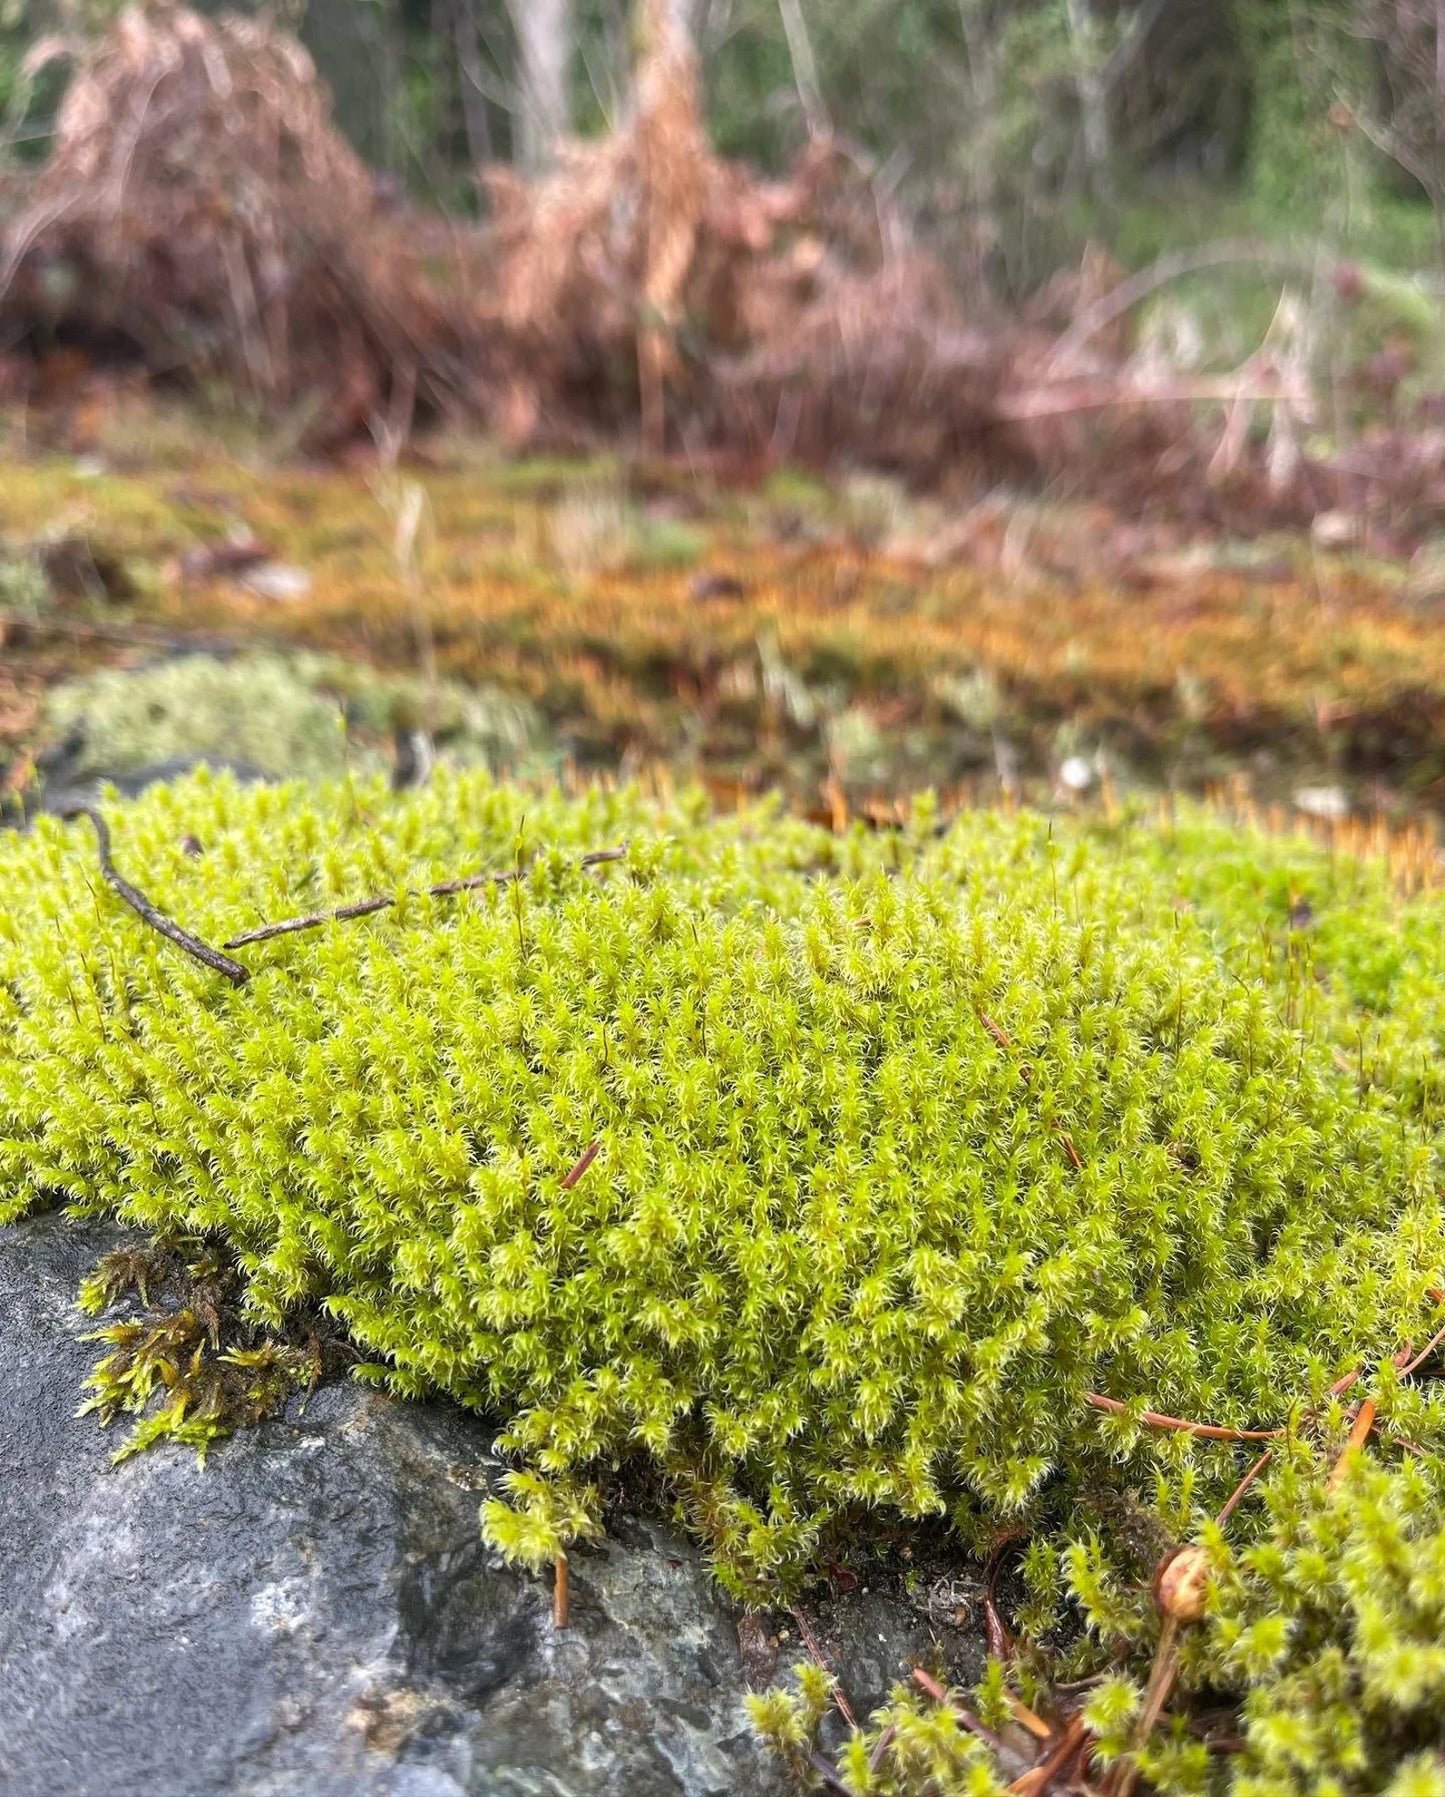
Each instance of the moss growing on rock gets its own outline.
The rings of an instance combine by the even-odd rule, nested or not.
[[[66,777],[122,776],[162,762],[211,758],[240,763],[278,778],[341,779],[346,772],[367,773],[389,766],[389,737],[399,728],[414,729],[430,718],[443,756],[457,764],[514,770],[545,765],[552,755],[546,726],[527,700],[487,687],[474,689],[442,681],[430,693],[419,679],[386,674],[330,656],[250,652],[230,658],[199,654],[173,658],[139,670],[108,670],[58,686],[47,698],[44,717],[52,739],[80,732],[80,747],[66,757]]]
[[[442,1390],[503,1417],[521,1464],[516,1509],[490,1512],[493,1538],[533,1562],[558,1550],[594,1479],[639,1453],[658,1461],[731,1586],[751,1594],[796,1584],[827,1535],[869,1510],[949,1515],[970,1544],[1008,1517],[1048,1531],[1157,1477],[1194,1506],[1220,1501],[1238,1476],[1232,1451],[1143,1426],[1145,1407],[1238,1428],[1270,1428],[1315,1405],[1342,1371],[1429,1332],[1445,1249],[1428,1143],[1391,1094],[1340,1072],[1323,1037],[1282,1024],[1271,994],[1229,977],[1203,924],[1175,912],[1171,883],[1105,854],[1055,848],[1033,821],[840,843],[792,824],[655,816],[629,798],[533,801],[478,779],[449,780],[406,803],[368,794],[366,830],[348,801],[202,780],[113,814],[121,867],[206,940],[380,892],[399,898],[385,915],[244,950],[254,977],[232,991],[99,892],[88,835],[51,821],[2,848],[7,899],[0,925],[0,1166],[5,1215],[61,1199],[163,1230],[214,1234],[239,1256],[250,1314],[275,1324],[300,1305],[325,1305],[398,1391]],[[523,877],[457,898],[416,897],[421,887],[488,865]],[[626,861],[587,871],[578,857],[626,834]],[[1122,1414],[1100,1415],[1089,1392],[1123,1401]]]

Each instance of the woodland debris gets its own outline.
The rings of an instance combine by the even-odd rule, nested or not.
[[[268,923],[230,939],[225,946],[234,949],[321,927],[329,923],[358,920],[395,906],[399,900],[394,896],[377,896],[335,909],[316,912],[277,922]],[[491,887],[500,888],[516,884],[527,870],[521,867],[469,876],[440,883],[425,889],[429,897],[447,897]],[[592,852],[581,857],[577,864],[582,870],[625,860],[628,846]],[[579,1165],[577,1177],[585,1170],[597,1148],[595,1144]]]
[[[108,825],[100,813],[91,807],[82,805],[69,808],[62,815],[66,822],[81,817],[89,821],[96,832],[101,870],[104,878],[121,899],[150,927],[184,950],[189,955],[237,986],[246,984],[250,977],[249,970],[187,932],[157,908],[149,899],[118,872],[111,857],[111,843]]]
[[[619,438],[686,458],[693,469],[747,476],[781,460],[878,468],[915,482],[1067,483],[1102,500],[1221,529],[1358,518],[1368,540],[1418,541],[1445,512],[1445,432],[1380,428],[1327,461],[1304,448],[1313,407],[1296,310],[1286,302],[1261,349],[1233,373],[1185,379],[1147,368],[1119,321],[1168,268],[1130,277],[1094,259],[1070,287],[1072,318],[965,309],[955,282],[843,143],[815,136],[784,180],[767,180],[712,150],[694,60],[653,0],[631,111],[609,136],[563,146],[553,170],[531,181],[504,167],[482,171],[492,211],[482,224],[447,221],[401,202],[370,174],[334,126],[326,93],[304,48],[270,22],[226,13],[214,19],[170,0],[140,0],[89,47],[48,37],[31,52],[30,70],[65,57],[76,64],[48,162],[34,176],[6,178],[0,238],[0,316],[9,343],[7,386],[27,385],[16,355],[30,352],[29,399],[43,395],[46,346],[65,341],[68,359],[138,367],[152,380],[226,383],[316,452],[396,454],[418,425],[443,416],[498,433],[513,447],[582,447]],[[1229,244],[1202,253],[1201,267],[1242,253]]]

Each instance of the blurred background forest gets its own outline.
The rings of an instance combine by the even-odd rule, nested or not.
[[[501,706],[471,747],[492,764],[686,769],[726,792],[777,785],[830,815],[930,784],[1070,794],[1238,781],[1318,816],[1439,807],[1445,786],[1445,0],[280,0],[269,7],[0,0],[0,645],[0,742],[14,754],[8,784],[122,767],[114,751],[73,749],[113,697],[58,688],[88,670],[172,659],[162,683],[195,675],[206,646],[320,654],[297,701],[317,766],[336,771],[327,705],[384,739],[397,719],[465,711],[483,682]],[[122,770],[231,741],[226,722],[205,733],[139,730]],[[133,701],[168,716],[200,705],[177,690]],[[422,684],[377,697],[359,667]]]
[[[1445,27],[1432,0],[668,0],[668,12],[697,48],[712,139],[721,152],[779,172],[808,137],[826,131],[870,160],[880,183],[949,246],[960,274],[1013,299],[1030,293],[1092,240],[1132,264],[1182,241],[1245,231],[1279,238],[1314,232],[1392,264],[1411,267],[1438,255],[1445,193]],[[642,11],[628,0],[283,0],[264,8],[202,0],[200,12],[263,11],[304,40],[332,94],[337,122],[369,166],[416,197],[457,212],[487,205],[474,173],[494,160],[543,167],[565,134],[594,135],[617,123],[629,108]],[[26,56],[46,34],[93,34],[120,10],[119,0],[0,0],[0,92],[9,154],[43,156],[64,75],[53,65],[27,75]]]

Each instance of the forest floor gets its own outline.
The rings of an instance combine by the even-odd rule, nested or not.
[[[397,470],[268,459],[240,430],[150,406],[115,411],[85,450],[11,447],[0,497],[0,752],[9,794],[37,784],[81,719],[124,740],[89,744],[90,766],[117,773],[168,757],[227,752],[269,773],[324,773],[389,756],[395,736],[425,728],[442,753],[512,772],[561,771],[701,780],[722,800],[777,787],[802,811],[878,810],[925,786],[963,802],[1006,793],[1033,801],[1224,787],[1307,815],[1435,813],[1445,802],[1445,568],[1424,557],[1402,567],[1299,535],[1230,542],[1123,519],[1097,506],[997,491],[968,503],[921,499],[876,476],[830,486],[787,472],[743,491],[613,460],[507,462],[475,442],[438,441]],[[219,721],[205,712],[215,682],[256,693],[259,654],[271,698],[238,738],[234,693]],[[105,670],[144,674],[131,705]]]

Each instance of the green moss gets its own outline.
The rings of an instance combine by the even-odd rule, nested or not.
[[[182,657],[136,671],[108,670],[58,686],[46,699],[45,720],[50,738],[63,738],[78,725],[83,727],[83,746],[67,767],[69,777],[124,774],[166,760],[214,758],[244,763],[264,774],[330,780],[389,767],[391,732],[432,719],[441,753],[456,764],[511,769],[544,765],[552,757],[547,732],[538,712],[524,699],[492,689],[441,681],[431,693],[419,679],[389,675],[330,656],[249,653],[224,660],[202,654]]]
[[[1438,1457],[1390,1469],[1363,1459],[1331,1490],[1317,1465],[1304,1457],[1269,1487],[1270,1529],[1262,1541],[1241,1551],[1214,1541],[1216,1587],[1211,1618],[1193,1642],[1185,1673],[1193,1686],[1231,1693],[1242,1707],[1244,1747],[1233,1769],[1233,1788],[1244,1797],[1306,1797],[1325,1790],[1392,1793],[1394,1797],[1439,1797],[1445,1790],[1445,1515]],[[1188,1789],[1166,1762],[1146,1769],[1167,1793]]]
[[[975,1550],[1003,1524],[1029,1530],[1029,1626],[1041,1633],[1071,1594],[1105,1630],[1152,1638],[1138,1586],[1160,1541],[1195,1536],[1236,1486],[1249,1449],[1149,1427],[1144,1408],[1241,1430],[1288,1426],[1310,1464],[1333,1457],[1350,1424],[1330,1385],[1359,1369],[1380,1406],[1382,1439],[1432,1456],[1445,1440],[1442,1402],[1387,1372],[1391,1358],[1438,1327],[1445,1255],[1434,1103],[1410,1046],[1441,1020],[1441,899],[1398,900],[1382,872],[1194,823],[1164,835],[1127,824],[1057,840],[1042,820],[969,817],[940,837],[926,805],[900,833],[835,837],[765,812],[711,821],[698,801],[658,809],[627,793],[564,799],[446,775],[421,794],[240,788],[207,775],[110,812],[120,869],[201,938],[219,944],[266,921],[392,894],[387,912],[241,949],[252,979],[227,987],[124,909],[97,880],[92,835],[49,819],[0,850],[0,1215],[61,1201],[216,1245],[240,1270],[240,1314],[271,1332],[320,1309],[350,1334],[371,1376],[406,1394],[441,1390],[499,1419],[516,1464],[510,1503],[487,1506],[490,1538],[532,1566],[596,1526],[601,1494],[651,1460],[735,1592],[783,1597],[872,1513],[942,1518]],[[877,1787],[912,1792],[988,1789],[989,1768],[920,1712],[916,1753],[958,1758],[957,1779]],[[425,887],[486,869],[521,877],[434,899]],[[584,854],[627,839],[625,858],[588,868]],[[1235,1537],[1261,1536],[1259,1508],[1245,1507]],[[1362,1060],[1352,1047],[1368,1014],[1373,1045]]]
[[[104,1428],[123,1415],[137,1419],[128,1438],[113,1457],[119,1462],[161,1440],[195,1448],[202,1465],[213,1442],[275,1413],[298,1388],[315,1385],[324,1370],[322,1342],[314,1328],[294,1331],[297,1339],[289,1343],[266,1337],[238,1315],[239,1278],[231,1259],[200,1241],[169,1239],[150,1248],[118,1250],[105,1257],[81,1290],[80,1305],[95,1315],[138,1297],[142,1311],[110,1322],[89,1336],[110,1348],[94,1369],[80,1415],[95,1413]]]
[[[1364,1457],[1332,1484],[1319,1457],[1296,1444],[1281,1452],[1286,1464],[1264,1487],[1269,1525],[1251,1545],[1231,1548],[1217,1527],[1206,1531],[1211,1577],[1206,1616],[1184,1639],[1180,1670],[1187,1701],[1140,1747],[1135,1738],[1144,1695],[1141,1681],[1114,1671],[1091,1685],[1080,1712],[1091,1734],[1095,1789],[1107,1790],[1106,1770],[1135,1763],[1146,1791],[1172,1797],[1440,1797],[1445,1790],[1445,1465],[1437,1455],[1389,1468]],[[854,1729],[837,1758],[840,1772],[855,1797],[995,1797],[1016,1767],[988,1754],[955,1705],[926,1703],[917,1688],[899,1688],[864,1729]],[[750,1701],[754,1725],[802,1778],[832,1697],[829,1682],[813,1665],[796,1668],[795,1686]],[[988,1726],[1009,1728],[1002,1669],[994,1661],[980,1690],[962,1699]],[[1110,1632],[1115,1622],[1093,1609],[1090,1621]]]

